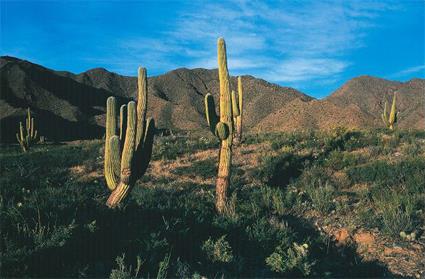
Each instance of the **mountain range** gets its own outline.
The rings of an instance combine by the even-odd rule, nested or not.
[[[2,142],[14,141],[19,121],[23,121],[28,106],[36,117],[36,125],[39,133],[53,140],[66,140],[100,138],[104,133],[106,99],[110,96],[116,96],[119,103],[126,103],[136,95],[137,78],[116,74],[101,68],[95,68],[79,74],[63,71],[55,71],[27,61],[8,56],[1,56],[0,61],[0,138]],[[412,79],[406,82],[392,81],[370,76],[362,76],[351,79],[334,92],[324,99],[315,99],[293,88],[276,85],[255,77],[246,75],[242,77],[244,90],[244,129],[256,132],[277,131],[287,131],[299,129],[326,129],[342,126],[349,128],[360,128],[383,127],[381,115],[385,101],[391,102],[392,95],[397,92],[397,108],[399,112],[399,128],[425,129],[425,79]],[[148,115],[154,117],[159,128],[176,131],[208,132],[204,111],[204,96],[210,92],[218,101],[219,83],[217,70],[179,68],[159,76],[148,78]],[[231,77],[231,87],[236,89],[237,77]]]

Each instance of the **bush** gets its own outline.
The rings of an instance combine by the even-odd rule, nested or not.
[[[323,184],[322,180],[318,180],[310,184],[306,188],[306,192],[314,208],[323,213],[329,213],[335,206],[333,201],[335,194],[335,190],[333,186],[327,181]]]
[[[263,158],[260,166],[257,172],[257,175],[262,181],[271,186],[285,186],[293,179],[297,178],[301,173],[304,166],[304,162],[307,158],[302,158],[298,156],[291,153],[283,153],[276,156],[267,156]]]
[[[226,235],[224,235],[215,241],[210,238],[206,241],[204,242],[202,246],[202,250],[206,253],[209,259],[213,262],[217,262],[228,263],[232,261],[233,257],[232,250],[229,243],[226,239]]]
[[[373,199],[375,207],[375,218],[381,222],[381,229],[386,233],[393,236],[398,236],[402,232],[411,232],[415,227],[414,221],[415,205],[415,197],[411,197],[411,196],[402,192],[394,190],[380,191],[380,190],[373,193]]]
[[[288,248],[286,243],[281,243],[270,256],[266,258],[266,264],[269,266],[271,270],[279,273],[292,272],[296,270],[304,276],[310,275],[313,263],[308,260],[308,250],[309,246],[306,244],[299,245],[296,243],[289,247]]]

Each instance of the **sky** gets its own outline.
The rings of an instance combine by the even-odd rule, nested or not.
[[[57,70],[65,70],[77,73],[99,67],[124,75],[136,76],[138,66],[147,67],[149,76],[159,75],[177,68],[217,68],[216,47],[217,37],[224,37],[226,42],[230,75],[252,75],[280,85],[293,87],[309,95],[320,98],[330,94],[348,80],[359,75],[370,75],[393,80],[406,81],[414,77],[425,78],[425,0],[391,0],[291,1],[121,1],[20,1],[0,0],[0,54],[13,56]]]

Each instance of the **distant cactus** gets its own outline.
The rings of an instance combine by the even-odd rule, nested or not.
[[[216,115],[214,99],[210,93],[205,96],[206,117],[211,131],[215,135],[221,140],[221,145],[219,155],[218,176],[216,182],[216,208],[219,213],[223,213],[225,211],[227,202],[227,192],[230,184],[231,162],[232,154],[233,124],[233,117],[239,116],[239,111],[238,107],[235,103],[236,98],[235,93],[231,94],[230,88],[229,75],[227,65],[226,46],[223,38],[218,38],[218,65],[220,88],[220,97],[219,102],[220,106],[220,118]]]
[[[109,97],[107,101],[107,110],[105,147],[104,170],[107,186],[112,192],[107,201],[107,205],[112,208],[117,206],[129,193],[137,180],[144,174],[147,168],[151,157],[155,128],[154,120],[151,118],[146,119],[147,103],[147,81],[145,68],[139,68],[138,75],[138,92],[137,109],[134,101],[120,107],[120,129],[118,137],[117,128],[116,101],[114,97]]]
[[[236,97],[232,98],[232,103],[233,106],[238,105],[238,109],[239,115],[235,116],[235,112],[234,115],[234,122],[236,127],[235,128],[234,143],[239,145],[242,141],[242,125],[243,105],[243,92],[242,83],[242,79],[239,75],[238,80],[238,102],[236,102]]]
[[[31,113],[29,107],[27,110],[26,126],[25,130],[21,121],[19,124],[19,131],[16,135],[17,140],[19,143],[23,151],[26,152],[30,149],[30,146],[36,143],[37,134],[37,130],[34,129],[34,118],[31,117]]]
[[[389,130],[394,130],[394,126],[397,122],[397,114],[398,114],[396,110],[396,94],[395,92],[392,102],[391,110],[389,115],[388,117],[387,110],[388,104],[385,102],[383,114],[381,116],[383,121],[387,128],[391,129]]]

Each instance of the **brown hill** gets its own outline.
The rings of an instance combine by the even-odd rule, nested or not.
[[[287,104],[279,110],[272,112],[265,118],[256,125],[255,130],[260,131],[268,130],[275,131],[282,131],[300,129],[329,129],[337,127],[360,128],[383,127],[381,116],[386,99],[391,104],[392,97],[395,92],[397,93],[397,110],[399,111],[398,124],[400,128],[425,129],[425,79],[413,79],[404,83],[367,76],[360,76],[347,82],[328,97],[322,100],[316,100],[305,102],[298,99]]]
[[[381,114],[386,100],[391,104],[393,94],[397,92],[397,109],[399,112],[399,122],[398,124],[400,128],[408,128],[425,129],[425,79],[413,79],[406,82],[401,82],[391,81],[374,77],[366,76],[360,76],[349,81],[324,100],[341,107],[345,107],[351,104],[358,107],[368,120],[365,124],[370,127],[373,126],[382,126]]]
[[[26,107],[30,107],[36,117],[40,133],[51,139],[65,140],[101,137],[104,133],[105,104],[108,96],[117,96],[121,104],[136,96],[136,77],[121,76],[101,68],[97,68],[78,74],[62,71],[56,71],[16,58],[4,56],[0,58],[0,105],[1,141],[13,141],[17,130],[17,123],[23,119]],[[259,131],[281,131],[310,128],[315,129],[325,129],[341,126],[354,128],[383,127],[380,117],[385,99],[389,101],[394,92],[398,93],[397,105],[399,112],[399,127],[425,129],[425,79],[413,79],[407,82],[396,82],[368,76],[357,77],[349,81],[324,100],[316,100],[292,88],[279,86],[251,76],[243,76],[245,96],[245,129]],[[159,128],[177,130],[187,130],[207,132],[203,100],[206,93],[212,93],[217,99],[219,86],[217,70],[191,69],[181,68],[156,77],[148,78],[149,114],[155,118]],[[231,77],[232,88],[236,88],[236,77]]]
[[[18,122],[23,119],[26,107],[30,107],[36,116],[40,133],[52,139],[64,140],[99,137],[103,135],[104,118],[106,98],[111,95],[119,97],[121,102],[127,101],[130,97],[135,96],[137,79],[133,77],[125,77],[100,68],[77,74],[61,71],[54,71],[26,61],[11,57],[4,56],[0,58],[0,70],[1,92],[0,104],[1,136],[1,141],[13,141]],[[191,70],[182,68],[148,79],[149,109],[149,114],[155,117],[158,127],[176,130],[194,130],[207,132],[204,111],[203,99],[208,92],[218,97],[219,84],[217,70],[195,69]],[[244,76],[246,118],[245,125],[248,130],[271,113],[278,110],[296,98],[306,102],[312,98],[292,88],[282,87],[251,76]],[[236,89],[236,77],[231,77],[232,87]]]

